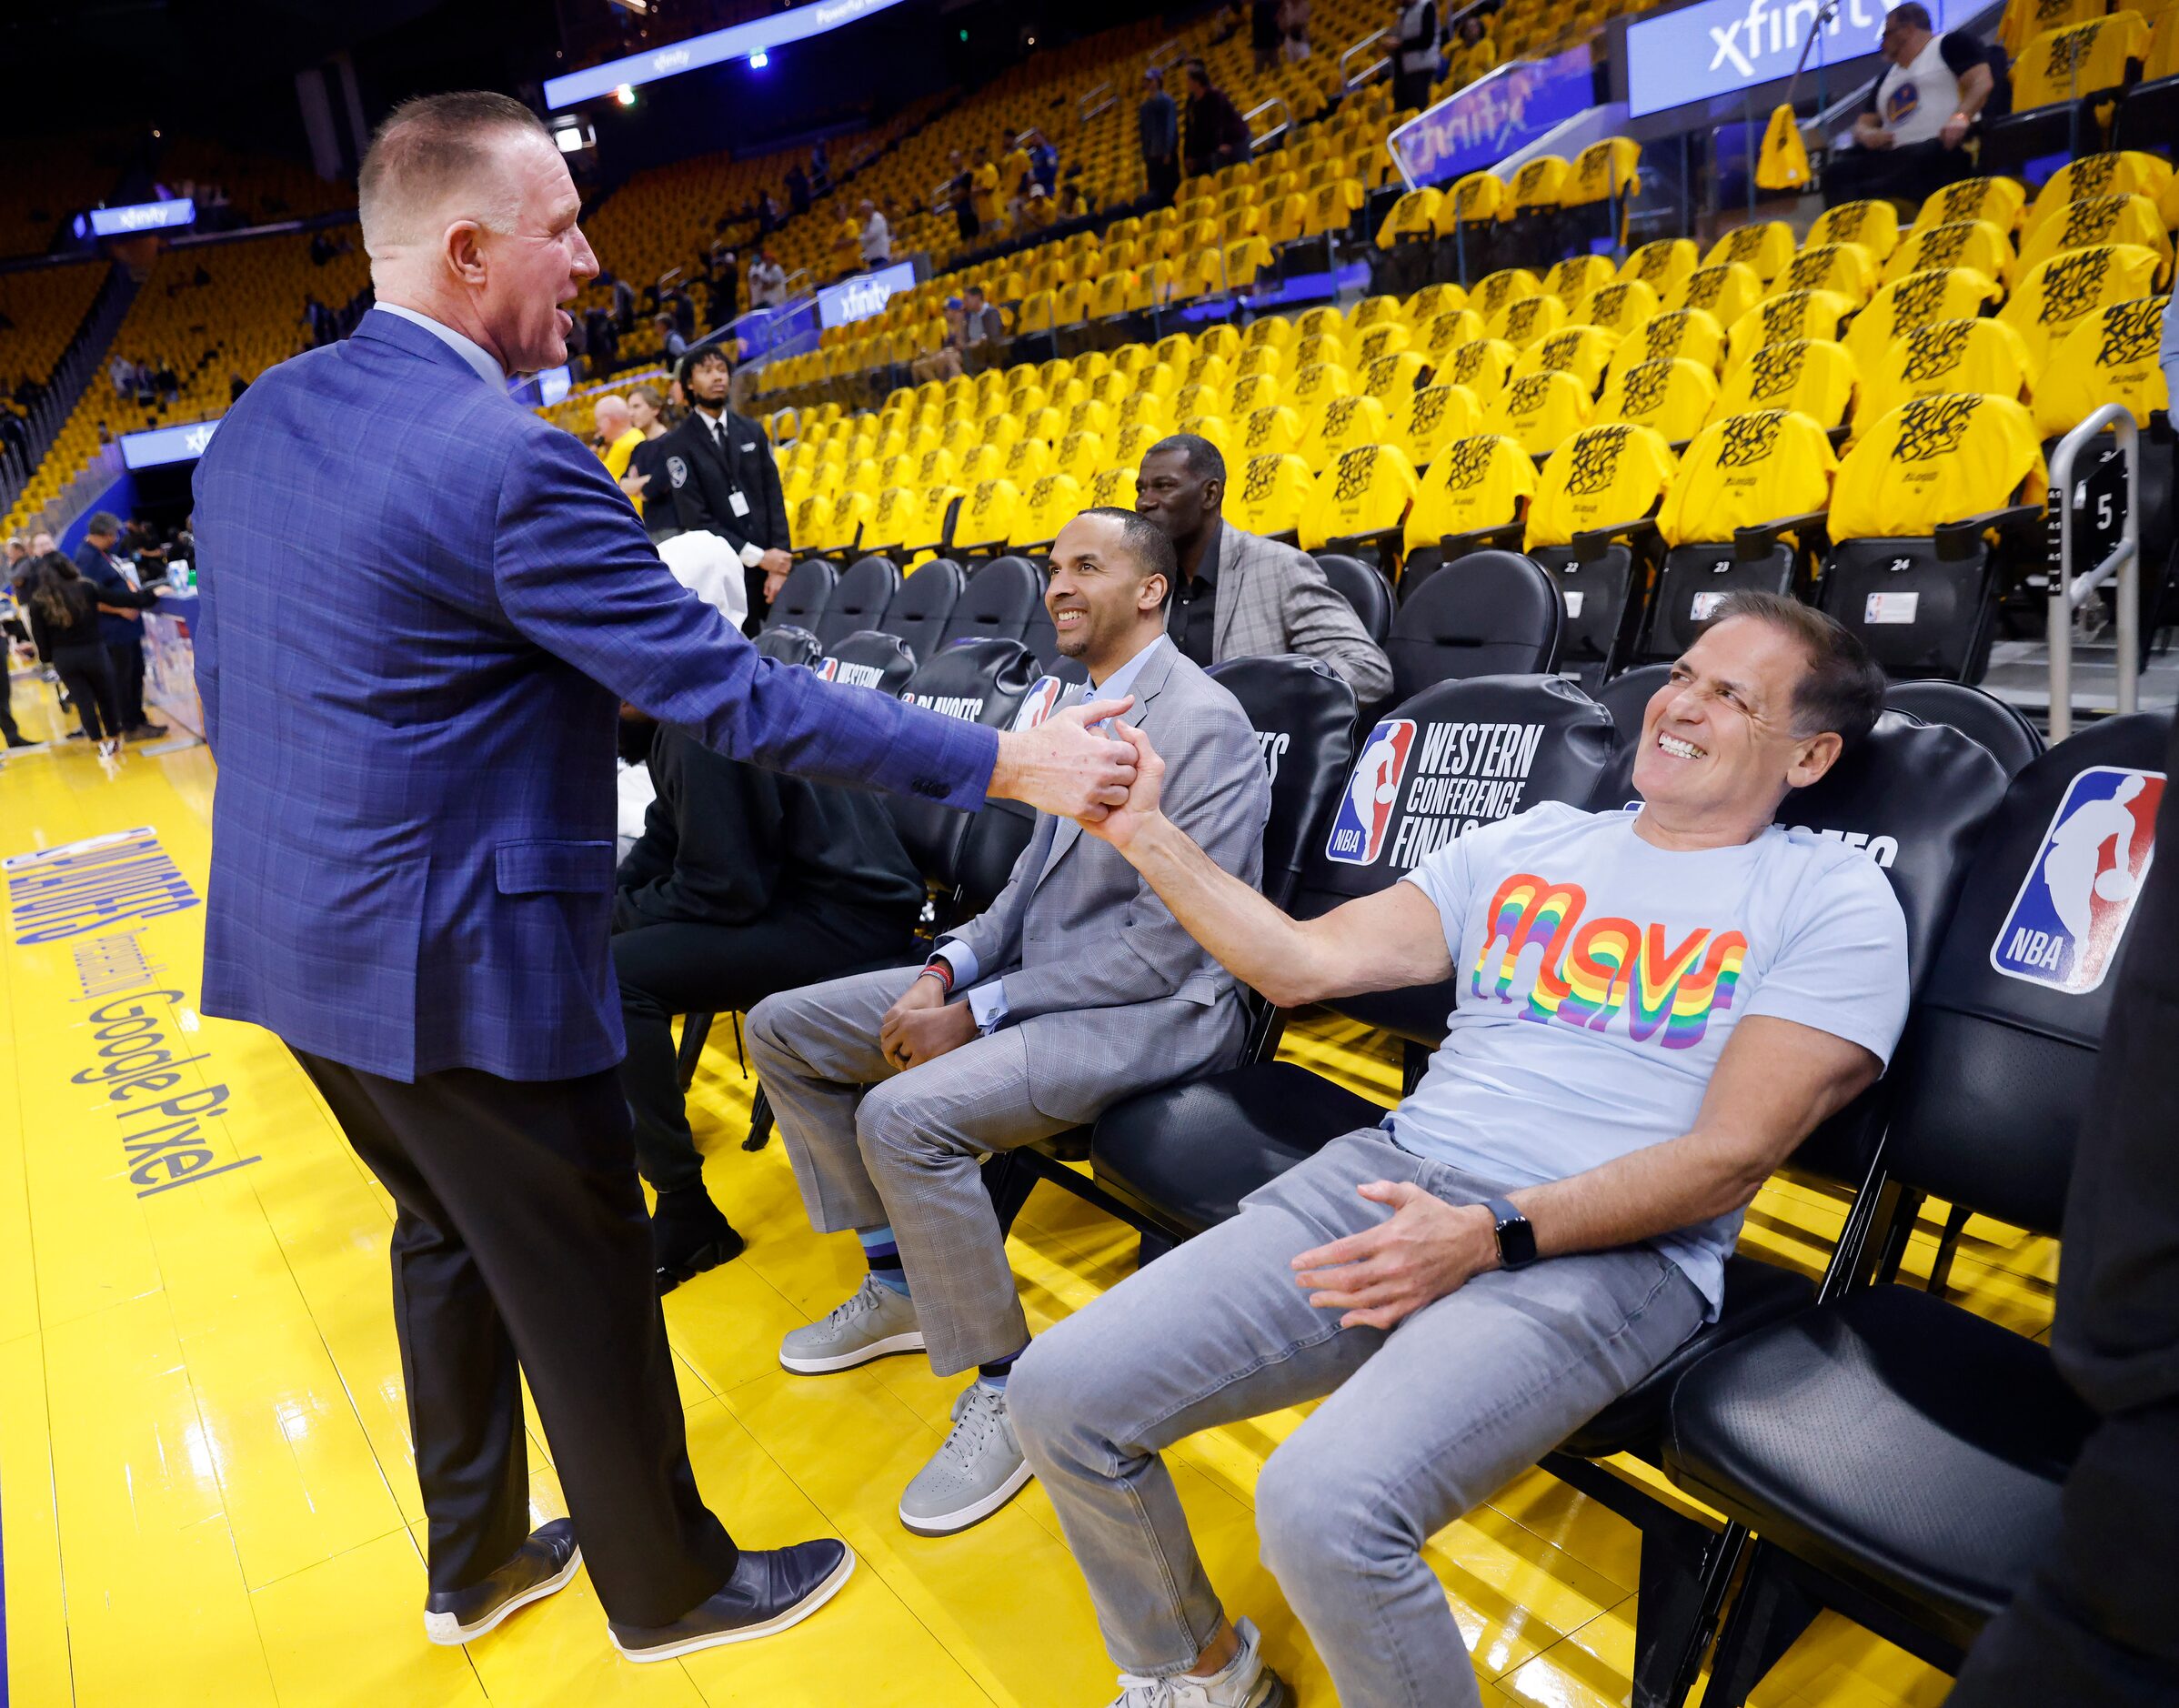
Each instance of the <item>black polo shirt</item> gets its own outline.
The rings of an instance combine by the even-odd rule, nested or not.
[[[1183,573],[1169,601],[1168,633],[1179,650],[1200,667],[1208,668],[1213,661],[1216,616],[1217,568],[1223,531],[1221,522],[1213,527],[1201,560],[1192,578]]]

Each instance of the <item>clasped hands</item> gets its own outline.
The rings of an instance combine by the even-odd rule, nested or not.
[[[880,1018],[879,1044],[885,1059],[901,1071],[934,1059],[974,1040],[979,1031],[968,1000],[948,1002],[948,989],[936,974],[919,975]]]

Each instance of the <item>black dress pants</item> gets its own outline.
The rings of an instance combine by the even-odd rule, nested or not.
[[[1154,207],[1164,207],[1171,205],[1176,196],[1180,180],[1180,162],[1176,155],[1160,159],[1146,158],[1144,164],[1147,191],[1150,205]]]
[[[120,724],[119,734],[135,729],[146,723],[143,695],[146,663],[141,640],[133,637],[124,642],[108,642],[107,649],[111,661]]]
[[[1839,151],[1823,170],[1823,190],[1827,208],[1855,200],[1893,198],[1918,201],[1970,174],[1973,164],[1960,148],[1945,148],[1940,140],[1934,139],[1883,149],[1856,148]]]
[[[52,666],[78,711],[85,736],[95,740],[121,734],[124,728],[118,687],[114,671],[114,648],[101,644],[54,648]]]
[[[772,993],[904,961],[912,949],[911,921],[899,914],[879,915],[836,907],[784,909],[748,925],[647,922],[624,906],[618,910],[612,947],[628,1047],[620,1071],[621,1086],[634,1116],[637,1166],[656,1191],[701,1185],[702,1161],[688,1121],[669,1022],[676,1014],[744,1012]]]
[[[613,1070],[553,1081],[515,1082],[474,1070],[450,1070],[404,1083],[295,1050],[355,1150],[398,1205],[392,1243],[393,1297],[418,1478],[428,1519],[428,1580],[435,1592],[470,1587],[512,1556],[528,1533],[527,1476],[519,1375],[527,1375],[593,1583],[610,1620],[644,1627],[670,1623],[717,1591],[736,1568],[738,1548],[698,1492],[654,1278],[648,1219],[633,1161],[628,1111]]]

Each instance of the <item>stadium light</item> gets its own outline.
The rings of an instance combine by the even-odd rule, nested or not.
[[[633,85],[625,83],[617,86],[614,92],[615,98],[618,104],[624,107],[631,106],[635,104],[636,96]]]
[[[749,56],[748,63],[751,69],[761,70],[768,65],[768,53],[759,50]]]

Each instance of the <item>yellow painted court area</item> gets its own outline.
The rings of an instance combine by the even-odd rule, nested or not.
[[[746,1256],[681,1288],[665,1302],[701,1487],[740,1540],[762,1546],[830,1532],[854,1546],[862,1567],[832,1606],[785,1636],[640,1668],[615,1658],[586,1578],[463,1651],[427,1645],[418,1618],[426,1582],[386,1262],[393,1209],[270,1036],[197,1015],[203,909],[115,918],[41,943],[13,905],[0,964],[0,1529],[4,1529],[7,1700],[16,1704],[432,1707],[466,1703],[1102,1707],[1115,1692],[1084,1590],[1038,1487],[961,1536],[923,1541],[896,1522],[900,1488],[939,1442],[955,1388],[910,1357],[814,1380],[786,1375],[775,1361],[779,1335],[834,1305],[860,1276],[857,1242],[808,1231],[779,1145],[743,1153],[750,1090],[722,1022],[691,1099],[712,1192],[750,1240]],[[1541,1472],[1530,1472],[1433,1541],[1430,1553],[1475,1654],[1486,1703],[1592,1708],[1627,1701],[1638,1550],[1633,1528]],[[136,829],[202,897],[215,769],[203,749],[102,765],[84,742],[58,743],[0,765],[0,859]],[[1256,1555],[1250,1501],[1258,1468],[1298,1412],[1194,1438],[1179,1451],[1180,1483],[1214,1579],[1233,1611],[1252,1615],[1305,1708],[1330,1708],[1330,1684]],[[1757,1693],[1762,1708],[1939,1703],[1950,1681],[1861,1630],[1825,1614]],[[1048,1186],[1029,1205],[1011,1250],[1033,1326],[1064,1316],[1130,1271],[1133,1234]],[[1953,1284],[1980,1310],[2033,1332],[2048,1324],[2055,1246],[1977,1219],[1954,1265]],[[1835,1198],[1780,1180],[1750,1212],[1748,1241],[1812,1270],[1842,1216]],[[1389,1099],[1397,1079],[1391,1051],[1359,1028],[1300,1024],[1286,1053]],[[100,1031],[169,1048],[176,1084],[101,1085]],[[51,690],[18,678],[15,706],[31,737],[55,721]],[[565,1511],[533,1419],[532,1501],[540,1518]],[[1943,1206],[1927,1210],[1908,1271],[1925,1272]]]

